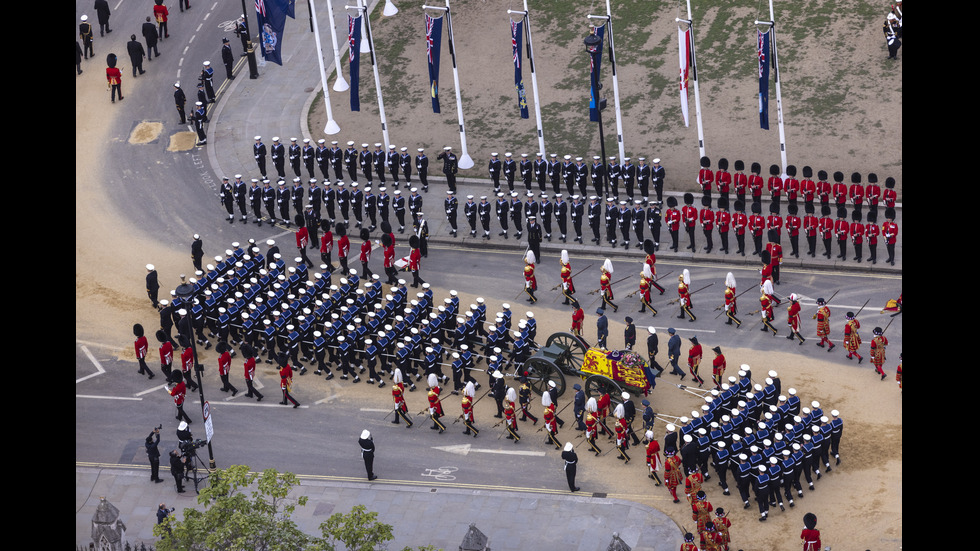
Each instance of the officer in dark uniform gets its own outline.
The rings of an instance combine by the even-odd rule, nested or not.
[[[644,204],[646,204],[649,200],[649,186],[652,174],[651,167],[647,165],[645,157],[639,157],[639,163],[640,163],[636,170],[637,181]]]
[[[509,204],[509,208],[510,216],[516,231],[515,238],[520,239],[523,233],[523,224],[522,219],[524,215],[524,211],[523,204],[519,198],[519,193],[515,191],[511,193],[511,201]]]
[[[399,175],[400,169],[399,156],[396,150],[396,146],[392,144],[388,146],[389,150],[386,156],[386,166],[392,177],[394,184],[394,188],[397,189],[399,182]]]
[[[651,175],[650,179],[657,196],[657,202],[662,204],[662,194],[665,175],[665,171],[662,165],[660,164],[661,160],[659,158],[655,158],[651,167]]]
[[[617,164],[617,157],[613,156],[609,156],[605,169],[610,185],[611,195],[618,195],[618,186],[622,171],[622,167]],[[596,188],[596,195],[602,195],[604,191],[599,188],[594,179],[593,178],[593,183]]]
[[[572,202],[569,208],[569,213],[576,236],[574,240],[580,243],[583,243],[582,230],[582,223],[585,213],[585,208],[580,196],[576,194],[572,196]]]
[[[271,224],[275,225],[276,219],[275,209],[276,195],[276,189],[272,188],[270,180],[266,179],[263,180],[262,198]]]
[[[419,177],[420,183],[421,181],[423,191],[427,191],[428,187],[427,175],[428,171],[428,158],[424,152],[424,148],[417,148],[417,154],[415,157],[415,163],[416,171]]]
[[[497,195],[497,199],[495,205],[495,213],[502,230],[499,234],[503,236],[506,240],[508,237],[508,226],[509,202],[504,197],[504,193],[500,191]]]
[[[358,154],[353,141],[347,141],[347,148],[343,153],[343,158],[349,178],[352,181],[357,181]]]
[[[447,196],[444,207],[446,214],[446,216],[451,228],[451,235],[456,238],[457,234],[457,220],[458,202],[453,191],[447,191]]]
[[[394,190],[394,197],[392,201],[392,206],[399,224],[399,233],[404,233],[405,225],[405,216],[406,208],[405,199],[401,194],[400,190]]]
[[[406,187],[411,185],[412,158],[408,153],[408,148],[403,146],[400,150],[400,154],[398,158],[398,164],[401,174],[405,177]],[[427,192],[427,185],[423,185],[423,192]]]
[[[489,240],[490,238],[490,220],[491,206],[487,201],[487,196],[480,196],[481,200],[477,207],[477,210],[484,233],[482,238]]]
[[[369,231],[374,231],[377,226],[377,215],[378,197],[372,193],[372,187],[367,187],[364,191],[364,213],[370,221]]]
[[[200,80],[204,85],[206,91],[208,103],[215,103],[215,94],[213,84],[213,75],[214,71],[211,67],[210,61],[204,61],[201,73]]]
[[[530,216],[527,218],[528,222],[527,230],[528,234],[528,243],[529,249],[533,252],[535,257],[539,263],[541,262],[540,249],[540,245],[542,238],[542,233],[541,228],[537,223],[535,216]]]
[[[263,203],[263,192],[262,188],[258,186],[258,180],[253,178],[251,183],[253,184],[248,190],[248,196],[252,209],[255,220],[252,221],[260,226],[262,225],[261,214]]]
[[[314,169],[316,161],[316,148],[312,146],[309,138],[304,138],[301,150],[301,156],[302,162],[306,169],[310,179],[315,176]]]
[[[547,192],[547,182],[549,171],[549,163],[543,159],[542,152],[536,153],[536,158],[533,165],[533,171],[541,192]]]
[[[519,168],[523,182],[527,191],[531,191],[532,181],[532,177],[534,170],[534,165],[528,158],[528,154],[521,154],[521,160],[519,164]]]
[[[588,208],[588,216],[589,224],[593,234],[593,238],[591,241],[598,244],[600,240],[600,229],[603,216],[603,208],[597,196],[591,196]]]
[[[500,188],[500,176],[502,168],[502,164],[498,157],[498,152],[492,152],[490,160],[488,162],[488,172],[494,187],[494,193],[499,192]]]
[[[456,176],[458,169],[458,161],[450,146],[446,146],[441,154],[437,156],[437,160],[443,160],[443,172],[446,178],[449,189],[454,192],[456,191]]]
[[[277,181],[276,198],[276,202],[278,206],[280,218],[282,221],[286,223],[286,227],[289,228],[291,223],[289,214],[290,198],[290,191],[286,187],[286,182],[282,180]]]
[[[385,185],[386,180],[385,171],[387,160],[387,154],[382,148],[382,143],[375,143],[375,149],[372,155],[372,164],[375,174],[377,175],[381,185]],[[395,189],[397,189],[397,182],[395,182]]]
[[[365,143],[361,143],[362,148],[358,155],[358,161],[361,171],[366,179],[367,179],[368,185],[373,185],[373,156],[369,149],[369,144]],[[355,182],[357,178],[350,178]],[[348,171],[350,170],[348,165]]]
[[[562,163],[557,160],[557,154],[553,153],[549,155],[548,168],[548,173],[554,193],[559,193],[562,176]]]
[[[568,204],[563,198],[562,194],[556,194],[556,200],[553,207],[553,211],[559,230],[560,238],[563,243],[566,242],[568,209]]]
[[[185,110],[186,100],[186,96],[182,89],[181,89],[179,81],[174,83],[174,96],[176,108],[180,118],[180,125],[186,124],[186,115]]]
[[[203,102],[196,102],[196,110],[192,113],[191,118],[198,136],[197,146],[204,145],[207,143],[206,133],[203,125],[208,122],[208,118],[206,112]]]
[[[647,221],[655,248],[654,251],[659,250],[659,246],[661,226],[662,217],[661,208],[661,203],[658,201],[653,204],[653,206],[647,210]]]
[[[222,47],[221,51],[222,59],[226,69],[226,78],[230,80],[234,79],[233,71],[234,59],[229,42],[228,38],[222,38]]]
[[[467,201],[464,205],[464,214],[471,229],[471,237],[475,237],[476,233],[476,227],[477,205],[473,202],[474,195],[467,195]]]
[[[253,154],[260,172],[263,178],[267,177],[266,170],[266,160],[267,150],[264,144],[261,140],[261,136],[255,136],[254,140],[255,144],[253,146]]]
[[[512,154],[508,152],[509,153],[505,153],[505,158],[502,169],[503,173],[506,178],[509,189],[509,191],[513,191],[515,178],[517,171],[518,165],[512,158]],[[495,193],[499,191],[499,189],[495,189]]]
[[[290,138],[290,145],[288,149],[288,157],[290,165],[296,177],[301,177],[301,163],[302,151],[297,142],[297,138]]]

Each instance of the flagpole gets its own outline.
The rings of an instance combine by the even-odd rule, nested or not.
[[[529,20],[529,14],[527,0],[524,0],[524,13],[525,31],[527,43],[528,57],[530,68],[532,84],[532,92],[535,110],[539,148],[543,159],[548,160],[545,147],[545,142],[543,134],[543,127],[535,68],[533,57],[533,50]]]
[[[324,101],[327,117],[327,122],[324,129],[324,133],[328,135],[333,135],[340,132],[340,128],[336,121],[334,120],[323,58],[322,48],[319,31],[319,24],[314,24],[314,35],[320,74],[321,83],[323,90]],[[309,4],[312,19],[316,22],[316,14],[314,2],[310,2]],[[337,67],[338,76],[340,73],[340,66],[338,60]],[[331,16],[331,23],[333,23],[332,14]],[[332,24],[331,29],[334,29]]]
[[[686,22],[691,30],[691,35],[690,46],[694,89],[695,97],[695,107],[697,123],[699,151],[699,158],[706,157],[706,149],[704,143],[704,137],[699,88],[698,73],[692,14],[690,0],[687,0],[687,12],[688,18],[686,21],[679,19],[675,21],[682,22]]]
[[[755,25],[768,25],[770,37],[771,45],[772,64],[774,73],[774,78],[776,93],[777,116],[780,144],[780,152],[782,171],[782,178],[786,177],[787,160],[785,131],[783,117],[781,97],[781,89],[776,42],[774,30],[775,24],[772,0],[769,0],[769,9],[770,21],[755,21]]]
[[[622,116],[620,104],[618,80],[614,50],[611,8],[610,0],[606,0],[609,41],[609,51],[613,85],[614,97],[614,103],[616,115],[617,131],[617,140],[620,159],[621,163],[625,162],[625,151],[623,137],[623,133]],[[605,163],[607,160],[603,158],[602,162]]]
[[[457,64],[455,53],[454,38],[452,26],[449,0],[446,0],[446,5],[445,9],[447,21],[448,33],[448,42],[452,61],[457,110],[461,145],[461,155],[458,161],[458,168],[463,169],[467,169],[472,168],[475,164],[473,160],[468,153],[465,130],[460,87]]]
[[[334,17],[334,13],[331,0],[327,1],[328,16],[330,23],[330,29],[337,77],[334,84],[333,89],[338,92],[342,92],[348,90],[350,86],[342,74],[339,49],[336,32],[336,22]],[[310,11],[315,11],[312,7]],[[312,6],[313,1],[309,2]]]
[[[345,9],[354,9],[359,11],[363,15],[364,29],[367,34],[368,49],[375,79],[383,138],[386,152],[390,143],[386,120],[386,114],[384,109],[380,77],[375,56],[375,49],[371,32],[371,26],[369,21],[370,15],[366,6],[366,0],[358,0],[358,6],[345,6]],[[361,40],[362,47],[365,41]]]

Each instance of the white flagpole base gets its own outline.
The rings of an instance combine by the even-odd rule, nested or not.
[[[458,161],[458,168],[463,169],[469,169],[476,165],[475,164],[472,158],[468,154],[464,154]]]
[[[350,87],[349,83],[346,80],[342,75],[338,74],[337,78],[332,88],[334,91],[341,92],[347,91]]]
[[[332,135],[336,134],[340,132],[340,128],[336,121],[330,118],[327,123],[324,130],[325,134]]]
[[[392,16],[398,13],[398,9],[391,0],[387,0],[383,12],[383,16]]]

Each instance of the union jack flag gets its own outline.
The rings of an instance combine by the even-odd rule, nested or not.
[[[265,17],[267,16],[266,11],[264,0],[255,0],[255,6],[256,12]]]

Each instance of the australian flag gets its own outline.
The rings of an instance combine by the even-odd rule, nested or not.
[[[760,128],[769,130],[768,113],[769,81],[770,64],[769,31],[765,32],[757,31],[757,46],[759,77],[759,104]]]
[[[287,0],[255,0],[255,6],[257,14],[257,24],[259,29],[261,54],[266,61],[282,65],[281,49],[283,32],[286,18],[291,3]]]
[[[359,111],[359,63],[361,36],[361,16],[355,17],[348,16],[349,22],[349,32],[348,36],[349,44],[349,62],[350,84],[350,99],[351,111]]]
[[[601,82],[601,65],[605,25],[598,27],[594,27],[595,34],[600,40],[595,54],[590,56],[590,70],[592,75],[590,79],[590,100],[589,107],[590,121],[595,122],[599,121],[598,91],[593,88],[591,82]]]
[[[515,87],[518,94],[520,113],[521,118],[525,119],[529,118],[528,107],[522,73],[522,60],[523,20],[518,22],[511,20],[512,37],[513,60],[515,68]]]
[[[442,28],[442,17],[436,18],[431,17],[425,13],[427,56],[430,86],[429,90],[432,103],[432,108],[434,113],[440,113],[440,107],[438,95],[439,67],[440,59]]]

